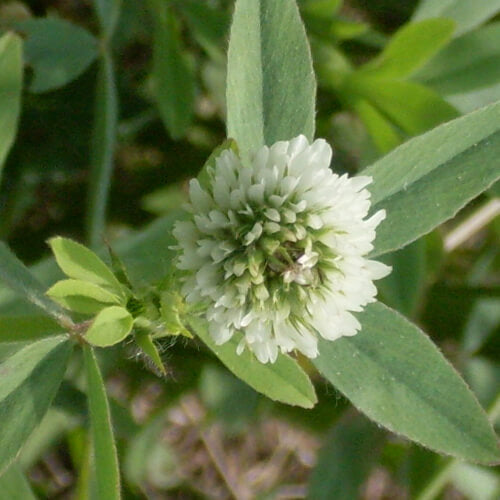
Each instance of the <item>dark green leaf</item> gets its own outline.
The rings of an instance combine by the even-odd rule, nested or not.
[[[93,349],[89,346],[84,346],[85,369],[86,375],[89,407],[94,454],[94,463],[99,500],[117,500],[121,499],[120,488],[120,477],[116,446],[114,437],[105,385]]]
[[[355,336],[342,338],[334,342],[320,340],[319,347],[320,355],[313,362],[320,372],[359,409],[376,422],[391,430],[434,450],[475,462],[490,464],[500,461],[500,452],[495,435],[486,415],[465,383],[428,338],[420,330],[394,311],[378,302],[367,307],[358,317],[362,325],[362,331]]]
[[[60,336],[41,340],[25,347],[0,364],[1,381],[0,390],[0,441],[2,445],[0,449],[0,473],[11,463],[28,437],[44,416],[62,380],[68,359],[72,349],[72,344],[66,338]]]
[[[27,37],[24,46],[25,61],[33,68],[34,76],[29,88],[32,92],[39,93],[56,89],[65,85],[76,79],[87,69],[97,56],[98,52],[98,44],[96,39],[86,30],[65,20],[56,18],[40,18],[23,21],[17,25],[21,32]]]
[[[235,9],[228,52],[227,102],[227,122],[228,136],[235,139],[244,155],[248,155],[265,144],[270,145],[279,140],[287,140],[304,133],[311,141],[314,135],[315,105],[315,81],[307,38],[294,0],[237,0]]]
[[[0,280],[4,282],[10,289],[19,294],[26,300],[34,304],[61,323],[71,325],[72,321],[64,312],[61,308],[47,297],[43,286],[24,265],[9,249],[3,242],[0,242]]]
[[[7,33],[0,38],[0,180],[3,165],[16,136],[17,126],[20,110],[23,75],[22,44],[21,38],[12,33]]]
[[[379,226],[373,255],[379,255],[402,247],[426,233],[453,216],[468,202],[485,190],[499,178],[498,158],[500,154],[500,106],[499,102],[443,125],[419,137],[410,140],[365,170],[362,174],[372,176],[374,181],[371,187],[373,210],[386,209],[387,219]]]
[[[433,88],[442,95],[460,94],[497,84],[500,79],[500,22],[494,22],[454,40],[431,61],[427,64],[417,73],[416,79]]]
[[[0,342],[15,342],[32,341],[62,332],[62,328],[58,323],[48,316],[38,315],[14,316],[0,315]]]

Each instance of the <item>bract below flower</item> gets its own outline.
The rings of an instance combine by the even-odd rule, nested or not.
[[[250,166],[245,166],[232,150],[225,150],[216,160],[215,167],[208,172],[208,180],[202,188],[197,179],[190,182],[190,220],[178,222],[173,230],[180,249],[178,268],[185,271],[182,292],[190,303],[205,303],[210,333],[216,343],[223,344],[236,335],[241,336],[238,352],[248,347],[261,362],[275,362],[279,351],[285,353],[296,349],[311,358],[317,356],[317,334],[329,340],[355,335],[361,326],[353,313],[361,311],[366,304],[374,301],[377,291],[372,281],[388,275],[390,267],[364,257],[373,247],[376,226],[386,217],[382,209],[366,219],[370,205],[370,193],[365,188],[373,179],[365,176],[350,177],[333,173],[329,167],[333,150],[322,138],[310,144],[303,135],[290,141],[281,141],[257,151]]]

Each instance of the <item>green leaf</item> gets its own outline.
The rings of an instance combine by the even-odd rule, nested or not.
[[[58,282],[47,291],[47,295],[64,307],[75,312],[86,314],[91,314],[99,312],[105,307],[112,304],[119,305],[124,305],[124,299],[95,284],[86,281],[69,279]]]
[[[21,468],[17,463],[13,463],[7,470],[0,475],[0,490],[4,498],[10,500],[36,500],[36,496],[34,494],[26,477]]]
[[[426,85],[430,86],[442,95],[448,95],[464,93],[497,84],[500,79],[500,22],[494,22],[454,40],[431,61],[424,66],[414,77]]]
[[[412,317],[415,313],[420,302],[426,278],[426,244],[425,239],[419,239],[401,250],[385,255],[382,261],[386,264],[392,266],[392,272],[385,278],[377,283],[377,289],[382,295],[385,303],[407,316]]]
[[[118,95],[112,58],[109,50],[103,50],[99,62],[94,107],[94,121],[92,129],[91,154],[91,171],[88,190],[86,230],[89,244],[92,248],[100,246],[105,230],[106,210],[113,169],[118,115]]]
[[[229,24],[229,16],[227,12],[208,3],[195,0],[175,0],[175,7],[180,10],[193,36],[213,60],[223,59],[225,63],[225,57],[222,51],[222,46],[226,41]]]
[[[16,25],[25,36],[24,53],[26,63],[32,67],[34,75],[29,87],[30,91],[38,93],[54,90],[67,84],[79,77],[91,64],[96,59],[98,52],[98,44],[96,39],[86,30],[65,20],[56,18],[32,19],[21,22]]]
[[[48,298],[45,294],[45,290],[43,286],[14,254],[10,250],[3,242],[0,242],[0,281],[3,281],[10,289],[19,294],[26,300],[34,304],[62,324],[71,325],[72,321],[59,306]]]
[[[120,477],[116,446],[113,432],[109,406],[104,383],[93,348],[85,345],[84,350],[85,369],[87,382],[88,399],[94,454],[94,463],[98,495],[99,500],[117,500],[121,499],[120,488]]]
[[[117,306],[110,306],[100,311],[85,334],[85,340],[94,346],[103,347],[107,347],[115,344],[121,341],[129,335],[133,326],[133,319],[131,315],[125,308]]]
[[[60,337],[44,339],[25,347],[0,364],[0,370],[2,382],[0,386],[0,420],[2,424],[0,428],[0,474],[11,463],[26,440],[45,414],[62,380],[72,347],[72,343],[68,342],[66,337]]]
[[[313,17],[331,19],[338,11],[342,6],[343,0],[302,0],[299,4],[303,13]]]
[[[141,350],[148,356],[154,365],[159,371],[162,375],[166,375],[166,371],[162,361],[158,350],[150,334],[143,331],[138,331],[135,336],[136,341]]]
[[[402,138],[387,119],[373,106],[366,100],[359,99],[353,104],[353,108],[357,113],[365,125],[372,138],[375,145],[380,152],[385,153],[391,150],[399,144],[401,143]]]
[[[423,19],[442,17],[454,20],[457,24],[456,36],[471,30],[485,21],[495,16],[500,10],[500,0],[490,0],[477,2],[477,0],[421,0],[411,20],[416,21]]]
[[[110,269],[94,252],[82,245],[70,239],[61,237],[55,237],[48,241],[59,266],[67,276],[76,280],[86,281],[93,284],[107,288],[113,292],[123,297],[123,291],[119,282]]]
[[[437,53],[450,39],[456,23],[448,19],[430,19],[422,21],[406,24],[394,34],[381,54],[373,60],[363,66],[358,72],[363,73],[368,73],[374,76],[385,78],[404,78],[409,76]]]
[[[488,464],[500,461],[500,452],[495,435],[486,415],[467,386],[430,340],[419,329],[397,313],[378,302],[367,307],[358,317],[362,325],[362,331],[355,336],[342,338],[334,342],[319,340],[320,355],[313,362],[320,372],[360,410],[376,422],[396,433],[401,434],[431,449],[471,461]]]
[[[357,71],[344,81],[344,92],[349,92],[361,96],[367,100],[408,134],[416,134],[424,132],[443,122],[457,117],[458,113],[454,108],[433,91],[416,83],[386,79],[367,75]]]
[[[0,315],[0,342],[13,342],[34,341],[63,331],[62,327],[50,317],[39,315],[13,316]]]
[[[350,412],[334,426],[319,452],[317,463],[312,472],[310,478],[307,498],[318,500],[350,500],[359,498],[362,486],[365,482],[372,467],[378,458],[377,447],[381,444],[383,433],[363,417]]]
[[[312,141],[314,134],[316,84],[306,34],[294,0],[237,0],[231,30],[228,55],[227,98],[227,124],[228,136],[235,139],[244,156],[248,155],[265,144],[270,145],[279,140],[287,140],[302,134]]]
[[[152,75],[156,99],[162,119],[169,133],[173,139],[179,139],[185,135],[187,129],[191,123],[194,107],[194,76],[192,67],[182,46],[177,22],[172,13],[171,7],[167,3],[160,0],[150,0],[152,14],[154,18],[155,25],[153,43],[153,66]]]
[[[11,147],[15,139],[21,104],[21,96],[23,76],[22,43],[21,38],[12,33],[7,33],[0,38],[0,180],[4,162]]]
[[[377,237],[372,255],[379,255],[402,247],[428,232],[457,213],[463,206],[490,186],[500,177],[498,158],[500,154],[500,101],[441,126],[421,136],[410,140],[363,171],[363,175],[373,176],[373,184],[369,187],[372,194],[373,211],[384,208],[388,217],[377,230]]]
[[[294,359],[280,354],[275,364],[262,364],[246,349],[240,356],[236,352],[238,342],[235,338],[222,345],[216,345],[208,333],[206,322],[195,317],[189,317],[188,322],[194,332],[214,353],[230,371],[257,391],[274,400],[306,408],[312,408],[317,401],[314,388],[307,376]]]

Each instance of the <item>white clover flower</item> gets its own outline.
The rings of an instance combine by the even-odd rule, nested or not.
[[[186,271],[182,291],[189,303],[205,303],[210,334],[217,344],[223,344],[235,335],[241,336],[238,352],[248,347],[262,363],[275,362],[279,350],[284,353],[296,350],[311,358],[317,357],[317,333],[329,341],[356,334],[361,325],[352,313],[361,311],[366,304],[374,301],[377,291],[372,281],[387,276],[391,269],[384,264],[362,257],[372,250],[376,227],[386,217],[383,209],[366,219],[370,204],[370,194],[365,188],[373,179],[365,176],[350,177],[334,174],[329,167],[333,150],[322,138],[310,144],[303,135],[289,141],[281,141],[259,150],[249,166],[244,166],[233,150],[225,150],[217,159],[204,188],[195,178],[190,183],[190,220],[177,223],[174,230],[181,251],[177,266]]]

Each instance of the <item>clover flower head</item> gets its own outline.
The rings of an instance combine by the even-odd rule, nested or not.
[[[240,338],[237,351],[249,348],[261,362],[275,362],[279,351],[285,353],[296,350],[311,358],[318,356],[317,335],[332,340],[356,334],[361,326],[353,313],[361,311],[366,304],[374,301],[377,291],[372,281],[387,275],[391,271],[387,265],[363,257],[372,250],[376,227],[385,217],[385,211],[381,210],[367,218],[370,205],[370,193],[364,188],[373,180],[366,176],[339,176],[329,169],[333,150],[322,138],[310,144],[303,135],[289,141],[281,141],[257,151],[248,167],[230,148],[220,154],[203,187],[196,178],[189,183],[190,219],[176,223],[174,230],[180,252],[177,265],[184,272],[182,292],[189,303],[205,303],[210,334],[217,344],[223,344],[236,335]]]

